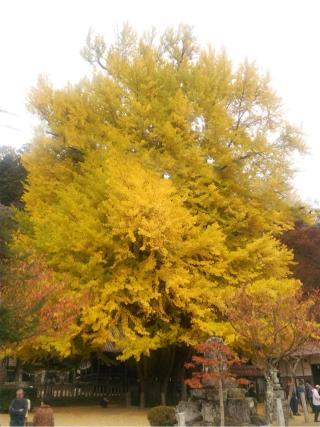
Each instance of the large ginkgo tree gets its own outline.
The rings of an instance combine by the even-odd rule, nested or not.
[[[62,89],[54,89],[43,77],[30,96],[30,107],[41,119],[41,126],[23,160],[28,176],[24,199],[26,213],[20,217],[22,227],[15,240],[15,250],[20,257],[32,251],[41,255],[57,280],[63,276],[64,283],[59,292],[77,302],[77,311],[61,332],[57,326],[43,330],[28,343],[65,356],[76,351],[78,342],[95,352],[111,341],[120,352],[120,357],[146,360],[152,351],[178,345],[193,345],[211,335],[221,336],[232,342],[234,333],[223,314],[226,301],[235,290],[259,282],[263,286],[273,279],[288,286],[291,253],[276,237],[290,227],[294,218],[290,181],[292,174],[290,159],[293,152],[303,149],[299,132],[283,118],[280,101],[270,86],[268,78],[260,74],[255,65],[245,62],[234,68],[224,52],[218,53],[211,48],[200,48],[189,27],[181,25],[177,30],[169,29],[160,38],[152,32],[139,37],[126,25],[114,43],[108,46],[102,38],[89,35],[83,55],[93,66],[92,75]],[[21,355],[25,348],[22,340],[20,348]]]

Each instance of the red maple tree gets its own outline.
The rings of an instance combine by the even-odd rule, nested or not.
[[[231,350],[227,345],[223,343],[222,339],[216,338],[212,338],[203,343],[200,343],[194,347],[196,354],[192,357],[192,361],[184,366],[188,369],[193,369],[191,378],[185,380],[186,384],[192,388],[200,388],[213,386],[217,386],[219,395],[220,415],[220,425],[224,426],[225,417],[223,391],[226,384],[249,384],[248,380],[236,377],[230,368],[243,362],[234,351]]]

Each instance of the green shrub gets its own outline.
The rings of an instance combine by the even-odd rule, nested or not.
[[[176,420],[175,409],[171,407],[165,406],[158,406],[153,408],[152,408],[148,411],[147,416],[149,422],[151,426],[173,426],[175,425],[177,421]]]
[[[11,400],[15,398],[16,390],[21,387],[17,385],[1,385],[0,388],[0,411],[4,411],[6,412],[8,411]],[[29,398],[31,402],[31,406],[35,406],[34,405],[36,401],[37,392],[36,388],[30,387],[22,387],[25,393],[25,398]]]

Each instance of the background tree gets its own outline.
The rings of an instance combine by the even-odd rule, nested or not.
[[[0,204],[7,206],[13,205],[16,206],[21,206],[21,201],[23,190],[23,183],[26,177],[26,171],[21,162],[21,153],[16,151],[11,147],[6,146],[2,146],[0,149]]]
[[[0,278],[0,290],[2,289],[4,277],[6,273],[6,269],[10,258],[10,252],[9,247],[12,235],[16,228],[16,222],[14,218],[14,214],[13,207],[21,207],[22,203],[23,183],[26,177],[26,171],[21,162],[21,157],[20,153],[15,151],[12,147],[2,146],[0,148]],[[19,336],[15,322],[15,318],[14,313],[7,308],[3,306],[3,302],[0,295],[0,345],[6,342],[17,340]]]
[[[21,153],[15,151],[12,147],[2,146],[0,149],[0,274],[2,277],[5,272],[5,265],[8,261],[10,253],[9,248],[13,232],[16,230],[16,221],[14,217],[14,209],[22,206],[23,183],[26,177],[26,171],[21,162]]]
[[[62,334],[58,339],[56,331],[62,331],[63,327],[67,327],[70,322],[74,322],[78,312],[76,294],[63,292],[67,281],[66,277],[56,280],[54,272],[49,268],[42,258],[30,252],[25,258],[16,258],[12,257],[6,267],[6,271],[1,280],[0,295],[0,321],[4,328],[0,349],[3,353],[7,350],[21,359],[28,360],[39,360],[43,357],[61,355],[66,342]],[[49,342],[53,338],[59,351],[53,352]],[[41,341],[45,332],[46,337],[45,342]],[[37,352],[33,351],[36,346]]]
[[[228,301],[226,313],[235,333],[233,344],[245,354],[251,360],[265,369],[267,382],[266,409],[269,420],[272,420],[274,376],[280,361],[291,357],[308,342],[320,339],[319,326],[315,319],[315,314],[313,309],[316,305],[317,299],[315,295],[305,298],[297,281],[294,287],[291,281],[269,280],[263,284],[259,281],[236,292],[232,300]]]
[[[193,369],[192,376],[185,382],[192,388],[199,388],[216,386],[218,388],[220,412],[220,426],[224,426],[225,424],[224,398],[223,391],[226,386],[232,384],[245,384],[249,382],[244,379],[239,379],[232,373],[231,368],[233,366],[241,363],[240,358],[229,347],[225,345],[221,339],[212,338],[195,346],[196,355],[192,356],[192,362],[186,364],[187,369]]]
[[[13,233],[15,223],[12,210],[8,207],[0,204],[0,269],[1,271],[5,263],[9,257],[9,245],[11,237],[12,231]]]
[[[293,264],[291,268],[295,277],[301,281],[305,292],[309,292],[319,288],[320,286],[320,227],[317,225],[309,225],[301,221],[297,221],[294,229],[290,230],[283,235],[282,240],[287,246],[293,250],[295,263]]]

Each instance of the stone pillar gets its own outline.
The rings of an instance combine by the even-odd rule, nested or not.
[[[183,412],[178,412],[177,415],[178,426],[181,427],[185,427],[186,425],[185,417],[185,413]]]
[[[276,421],[278,426],[283,427],[287,425],[288,425],[287,409],[286,411],[284,411],[285,395],[284,391],[282,389],[277,375],[277,371],[274,369],[272,372],[273,387],[274,399],[274,415],[276,415],[272,418]]]
[[[281,397],[277,397],[276,400],[276,411],[277,425],[280,427],[284,427],[286,426],[284,414],[283,410]]]

